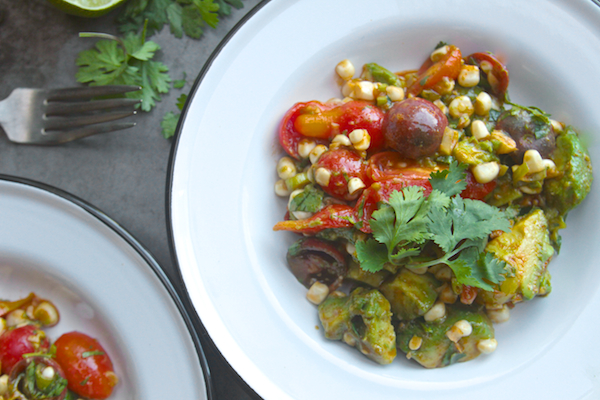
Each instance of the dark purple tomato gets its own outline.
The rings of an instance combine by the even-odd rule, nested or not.
[[[511,109],[502,113],[497,121],[496,128],[505,132],[513,138],[517,145],[517,150],[509,154],[516,163],[522,163],[524,153],[528,150],[537,150],[543,158],[548,158],[555,148],[555,133],[551,123],[544,119],[536,116],[527,110],[517,110]]]
[[[295,277],[304,285],[309,288],[317,281],[326,284],[333,291],[339,287],[347,273],[347,266],[344,254],[330,242],[316,238],[302,238],[295,243],[288,249],[287,258],[288,264]]]
[[[402,156],[412,159],[433,155],[439,148],[445,129],[448,124],[447,118],[441,110],[430,101],[420,98],[410,98],[396,104],[389,110],[384,119],[383,130],[387,146],[399,152]]]

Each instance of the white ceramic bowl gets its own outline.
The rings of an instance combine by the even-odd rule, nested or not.
[[[63,333],[76,330],[98,339],[110,356],[119,381],[109,400],[129,400],[133,399],[162,400],[169,398],[207,400],[210,393],[209,377],[200,343],[189,318],[177,294],[152,256],[127,232],[103,213],[71,195],[54,188],[23,179],[0,175],[0,298],[12,300],[23,298],[32,292],[55,303],[60,313],[60,323],[46,331],[52,343]]]
[[[252,388],[265,399],[364,398],[393,399],[480,399],[532,398],[589,399],[600,397],[600,348],[596,342],[600,270],[596,266],[600,253],[597,245],[599,192],[596,184],[583,205],[569,215],[561,253],[550,264],[554,289],[549,297],[520,304],[513,310],[510,322],[495,327],[499,346],[494,354],[443,369],[426,370],[400,355],[392,365],[380,367],[343,343],[324,339],[315,307],[305,300],[306,291],[286,268],[285,254],[295,235],[272,232],[272,226],[284,216],[286,202],[274,195],[275,165],[282,152],[276,140],[276,129],[285,111],[297,101],[326,100],[339,95],[333,67],[347,57],[357,66],[373,61],[394,70],[416,69],[439,41],[454,43],[466,54],[477,51],[491,51],[506,60],[510,73],[509,93],[514,102],[541,107],[557,119],[577,127],[588,144],[593,162],[600,159],[598,137],[600,126],[597,99],[600,88],[600,8],[590,0],[419,1],[397,0],[329,0],[273,1],[261,4],[215,53],[198,79],[181,121],[170,169],[170,226],[176,256],[193,304],[213,341],[231,365]]]

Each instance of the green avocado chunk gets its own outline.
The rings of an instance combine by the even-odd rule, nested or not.
[[[446,317],[428,323],[422,318],[401,322],[397,329],[397,347],[405,353],[407,358],[413,359],[426,368],[436,368],[448,366],[454,363],[468,361],[474,359],[481,353],[477,345],[480,340],[494,339],[494,329],[492,323],[483,310],[461,305],[446,305]],[[453,327],[455,323],[462,320],[469,322],[472,328],[472,333],[455,342],[451,340],[446,334]],[[423,340],[417,350],[411,350],[409,344],[414,337]]]
[[[392,280],[387,281],[380,286],[380,290],[390,303],[392,311],[397,318],[403,320],[409,320],[424,315],[434,304],[438,294],[436,290],[441,284],[430,274],[424,274],[420,275],[403,268]]]
[[[560,214],[564,215],[570,210],[580,204],[590,191],[593,178],[591,161],[589,155],[586,150],[579,137],[572,127],[567,127],[556,139],[556,148],[551,157],[555,164],[558,171],[563,172],[558,177],[546,180],[544,187],[544,194],[547,205],[558,210]]]
[[[381,82],[389,85],[401,87],[402,85],[400,80],[397,75],[396,75],[387,69],[375,63],[368,63],[363,66],[363,77],[377,82]]]
[[[328,296],[326,300],[319,305],[319,318],[324,329],[326,338],[334,340],[341,340],[358,349],[369,358],[380,364],[390,364],[396,356],[396,338],[394,329],[391,323],[391,316],[390,305],[386,298],[376,289],[356,288],[348,297],[335,292]]]
[[[506,232],[487,243],[486,251],[493,253],[496,257],[504,261],[514,269],[514,276],[507,278],[501,285],[501,291],[509,295],[521,293],[524,298],[529,300],[539,294],[543,276],[545,287],[549,286],[549,275],[545,275],[546,268],[554,253],[554,249],[550,242],[548,227],[548,222],[544,213],[541,209],[534,209],[515,223],[510,232]]]

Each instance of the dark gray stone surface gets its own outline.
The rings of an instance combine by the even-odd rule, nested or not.
[[[171,258],[168,242],[165,208],[168,161],[172,142],[163,138],[160,133],[160,121],[165,112],[176,110],[175,101],[181,93],[189,91],[195,78],[212,52],[227,34],[259,1],[255,0],[244,0],[244,8],[233,12],[231,16],[222,19],[217,29],[207,28],[201,40],[177,39],[165,29],[150,39],[162,46],[159,59],[169,66],[172,79],[181,79],[185,70],[188,83],[182,90],[174,89],[149,113],[141,113],[134,118],[138,125],[132,129],[102,135],[55,147],[26,146],[13,144],[0,133],[0,173],[31,179],[66,191],[90,203],[108,215],[128,231],[150,251],[181,294],[185,290]],[[95,39],[78,38],[78,33],[85,31],[117,33],[115,21],[118,10],[98,19],[86,19],[66,15],[56,9],[45,0],[0,0],[0,99],[6,98],[15,87],[53,88],[76,86],[75,74],[76,70],[75,60],[78,53],[93,46]],[[249,399],[255,397],[205,338],[205,350],[209,363],[217,399]]]

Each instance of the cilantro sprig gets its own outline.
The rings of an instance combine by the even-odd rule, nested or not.
[[[139,34],[129,33],[122,39],[113,35],[101,33],[80,33],[80,37],[87,37],[100,38],[94,48],[82,51],[78,56],[76,63],[79,68],[76,76],[77,82],[88,83],[93,86],[106,85],[136,85],[142,87],[140,91],[128,93],[126,97],[142,99],[141,108],[145,111],[150,111],[160,99],[161,94],[168,93],[171,79],[168,73],[168,67],[161,62],[152,60],[156,53],[161,47],[153,41],[146,41],[146,33],[144,28]]]
[[[421,187],[410,186],[392,193],[388,201],[373,213],[371,224],[374,238],[356,243],[357,255],[363,269],[370,272],[376,272],[384,268],[386,262],[415,269],[444,263],[451,268],[460,283],[493,291],[493,285],[502,281],[506,272],[506,264],[484,251],[488,235],[495,230],[510,231],[510,222],[505,212],[481,201],[461,198],[460,194],[466,186],[466,166],[451,162],[449,169],[432,174],[430,180],[433,190],[426,198]],[[441,256],[423,261],[421,256],[425,247],[428,243],[435,243],[440,250]]]
[[[124,8],[117,20],[121,32],[138,32],[147,20],[148,33],[153,34],[160,31],[167,24],[172,34],[180,39],[184,34],[192,38],[198,39],[203,35],[205,26],[216,28],[219,22],[219,17],[231,15],[231,7],[239,9],[243,7],[241,0],[130,0]]]

